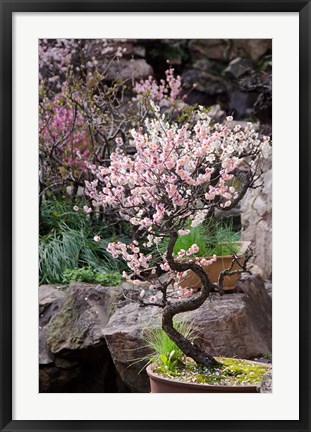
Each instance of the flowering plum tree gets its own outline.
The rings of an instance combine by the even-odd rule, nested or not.
[[[230,129],[231,116],[224,124],[212,124],[208,115],[201,106],[195,113],[196,121],[193,129],[187,124],[180,125],[168,123],[158,107],[154,105],[155,118],[145,121],[146,133],[141,129],[131,131],[136,152],[133,157],[127,156],[119,147],[111,156],[111,164],[107,167],[92,165],[91,169],[96,178],[93,182],[86,182],[86,187],[94,206],[112,207],[118,210],[120,217],[132,224],[146,240],[145,246],[153,247],[148,254],[142,252],[137,240],[128,245],[120,242],[110,243],[108,249],[113,257],[123,256],[134,275],[141,276],[150,270],[148,276],[155,294],[145,300],[145,292],[141,292],[141,303],[147,305],[154,305],[163,309],[162,327],[170,337],[182,350],[186,355],[192,357],[196,362],[206,365],[217,364],[216,360],[200,348],[189,341],[173,327],[173,317],[179,313],[194,310],[201,306],[214,289],[223,294],[222,283],[224,275],[245,271],[249,255],[241,261],[237,256],[233,256],[233,262],[238,262],[239,269],[232,271],[233,264],[219,275],[218,283],[211,283],[201,264],[210,264],[214,259],[195,260],[193,256],[199,249],[195,243],[186,251],[180,251],[179,256],[174,256],[173,249],[178,236],[189,233],[185,228],[186,223],[190,218],[193,226],[202,222],[204,218],[211,216],[216,208],[226,210],[236,207],[249,187],[254,187],[260,175],[259,163],[265,148],[270,147],[269,137],[260,137],[249,124],[243,129],[238,125]],[[181,276],[191,269],[201,279],[202,290],[193,294],[187,290],[178,299],[170,294],[169,287],[173,286],[175,291],[180,291],[177,276]],[[169,240],[166,252],[159,255],[158,246],[165,238]],[[170,276],[163,282],[160,275],[166,271]],[[181,260],[181,256],[189,259]]]

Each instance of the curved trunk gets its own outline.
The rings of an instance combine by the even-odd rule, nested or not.
[[[179,272],[183,272],[190,269],[198,275],[202,282],[202,290],[194,297],[168,305],[167,304],[163,310],[162,323],[162,328],[183,352],[197,363],[207,366],[215,366],[219,364],[212,356],[206,353],[199,347],[193,343],[192,343],[174,328],[173,323],[174,316],[180,313],[194,310],[201,306],[205,301],[207,299],[212,288],[212,284],[203,269],[191,259],[188,263],[181,263],[174,260],[173,255],[173,248],[178,236],[176,232],[171,235],[166,258],[172,270]]]

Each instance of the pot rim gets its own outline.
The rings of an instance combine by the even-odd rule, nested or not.
[[[231,385],[219,385],[203,383],[192,383],[185,381],[179,381],[172,378],[167,377],[163,377],[159,375],[153,371],[154,363],[150,363],[146,368],[147,375],[151,378],[159,382],[165,383],[170,382],[178,387],[179,386],[186,386],[190,388],[188,389],[202,387],[202,386],[206,387],[213,388],[220,390],[225,390],[229,388],[240,390],[253,388],[254,389],[258,389],[258,384],[238,385],[235,386]],[[272,365],[264,363],[248,360],[244,360],[254,363],[259,363],[263,365],[267,368],[267,373],[272,367]]]

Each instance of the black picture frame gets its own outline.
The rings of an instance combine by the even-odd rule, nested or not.
[[[310,233],[310,132],[311,114],[310,110],[311,90],[310,81],[311,73],[310,40],[311,6],[310,1],[302,0],[213,0],[168,0],[148,1],[140,0],[130,1],[112,0],[108,1],[100,0],[44,1],[18,1],[0,0],[1,12],[1,93],[0,98],[1,110],[0,131],[1,135],[0,156],[0,195],[1,199],[0,244],[0,278],[1,282],[0,301],[1,350],[0,355],[0,431],[7,431],[128,431],[194,431],[198,430],[221,431],[310,431],[310,311],[310,270],[309,255]],[[32,421],[12,420],[12,234],[12,83],[12,13],[17,12],[98,12],[128,12],[299,12],[299,96],[300,122],[299,126],[300,200],[300,265],[299,276],[300,282],[299,315],[300,331],[299,335],[300,349],[300,375],[299,379],[300,391],[299,397],[300,419],[296,421],[270,421],[266,420],[234,421],[135,421],[47,421]],[[289,362],[292,354],[289,346]]]

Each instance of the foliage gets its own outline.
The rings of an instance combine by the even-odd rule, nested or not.
[[[41,235],[39,239],[39,278],[40,284],[45,283],[62,283],[64,272],[69,269],[70,270],[76,269],[82,266],[91,266],[93,270],[102,273],[121,271],[127,268],[124,261],[112,259],[106,249],[109,243],[117,238],[123,239],[126,243],[129,240],[124,236],[116,236],[112,229],[97,221],[98,220],[91,221],[90,216],[80,211],[73,211],[71,202],[67,200],[51,200],[43,203],[42,208],[42,223],[47,234]],[[97,243],[93,238],[98,235],[101,235],[103,239]]]
[[[199,251],[193,256],[200,257],[207,257],[215,255],[219,256],[230,255],[234,252],[237,252],[238,247],[232,243],[240,241],[240,234],[232,229],[232,225],[218,222],[213,219],[209,219],[197,226],[191,228],[191,222],[189,222],[185,225],[186,229],[190,230],[189,234],[183,235],[179,235],[173,249],[175,257],[182,250],[188,250],[194,243],[199,247]],[[162,248],[167,248],[167,240]]]
[[[64,282],[77,281],[81,282],[98,283],[104,286],[113,286],[121,284],[121,277],[120,273],[116,272],[101,273],[95,270],[90,266],[86,266],[81,268],[73,269],[69,269],[65,270],[63,277]]]
[[[172,372],[176,366],[181,366],[183,363],[183,359],[184,355],[181,349],[172,340],[162,328],[145,330],[143,337],[146,347],[150,350],[150,354],[146,355],[142,360],[147,361],[148,364],[152,363],[156,364],[158,368],[164,372]],[[176,330],[182,334],[185,337],[193,342],[197,339],[197,329],[192,325],[183,320],[177,322],[175,325]]]

